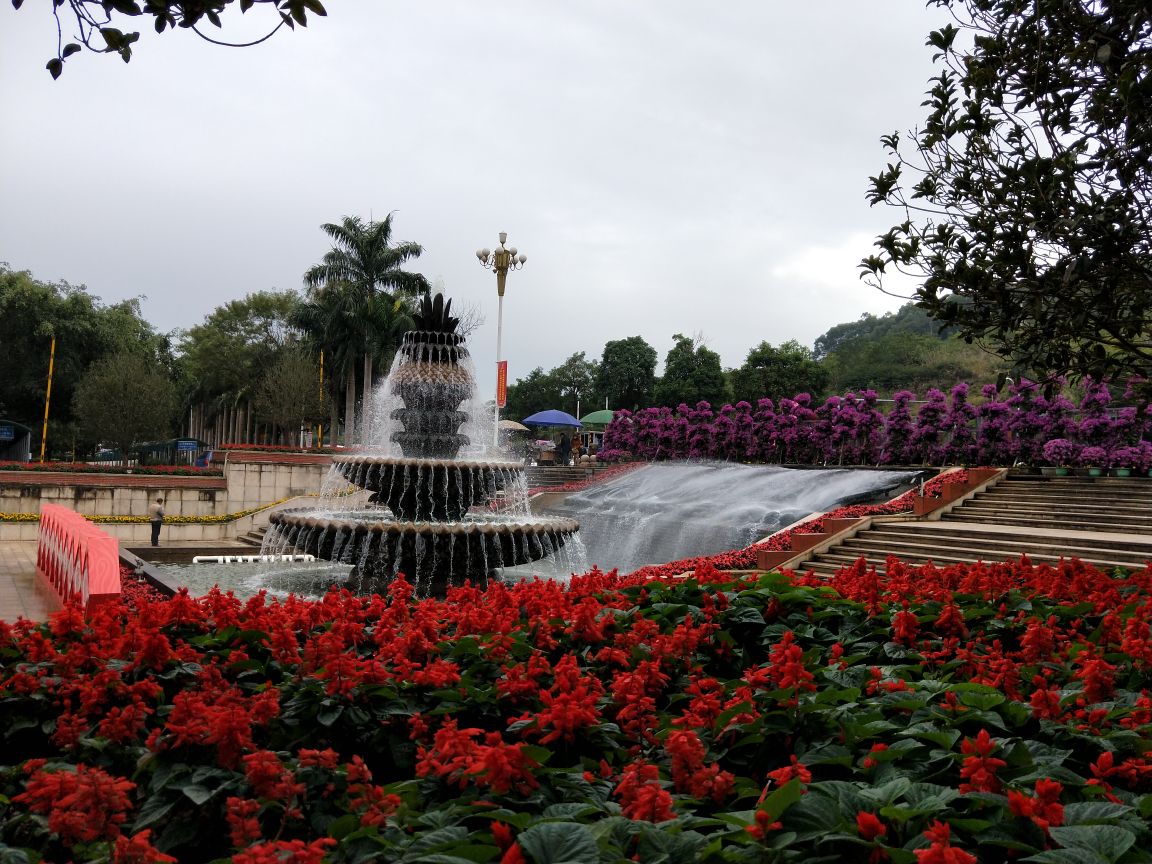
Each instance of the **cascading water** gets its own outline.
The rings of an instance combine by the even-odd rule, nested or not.
[[[565,498],[549,512],[578,519],[589,562],[605,570],[616,568],[626,573],[644,566],[741,548],[809,514],[868,499],[912,481],[918,474],[911,472],[840,469],[805,470],[726,463],[660,463],[643,467]]]
[[[451,303],[438,294],[434,300],[426,297],[417,316],[417,329],[406,334],[387,378],[379,387],[364,417],[373,437],[362,452],[334,457],[332,477],[324,484],[331,502],[319,509],[289,509],[272,514],[265,547],[269,551],[291,548],[354,566],[349,585],[363,591],[380,591],[401,573],[414,583],[419,594],[438,593],[467,579],[482,583],[500,569],[526,564],[557,553],[580,526],[569,518],[530,516],[521,465],[486,451],[492,428],[477,427],[473,370],[463,337],[455,333],[458,320],[450,316]],[[354,504],[348,493],[351,487],[369,491],[366,503]]]

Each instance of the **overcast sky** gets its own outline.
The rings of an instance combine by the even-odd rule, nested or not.
[[[550,369],[578,350],[597,360],[606,341],[641,335],[664,357],[675,333],[701,336],[729,368],[739,366],[756,343],[796,340],[807,345],[834,324],[896,309],[901,303],[861,283],[856,264],[900,214],[865,203],[866,180],[886,163],[879,135],[916,126],[932,65],[925,37],[943,18],[920,0],[844,0],[812,2],[644,0],[336,2],[327,17],[250,49],[217,48],[186,32],[156,36],[146,20],[132,62],[87,53],[71,58],[55,83],[43,67],[55,50],[56,28],[46,3],[0,4],[0,260],[45,279],[81,283],[106,303],[141,296],[144,317],[162,332],[199,324],[216,306],[258,290],[300,289],[302,273],[330,247],[320,223],[395,212],[395,237],[425,246],[412,268],[440,281],[456,303],[476,304],[486,319],[470,340],[482,388],[493,387],[497,313],[495,279],[473,255],[503,230],[530,260],[509,278],[504,311],[504,351],[513,381],[537,366]],[[259,9],[225,18],[228,34],[251,36]]]

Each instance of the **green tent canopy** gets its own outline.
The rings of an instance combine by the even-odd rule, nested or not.
[[[591,413],[581,418],[580,422],[585,425],[607,425],[613,418],[615,411],[607,409],[603,409]]]

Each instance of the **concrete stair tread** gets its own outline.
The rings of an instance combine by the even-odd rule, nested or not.
[[[957,532],[905,529],[897,527],[874,526],[870,531],[859,533],[855,539],[866,537],[875,542],[931,543],[949,545],[997,545],[1021,543],[1036,545],[1060,546],[1070,548],[1108,549],[1137,551],[1146,550],[1152,551],[1152,539],[1143,536],[1119,535],[1122,539],[1099,532],[1079,532],[1074,535],[1061,531],[1058,537],[1040,535],[1034,532],[994,532],[977,530]]]
[[[1152,559],[1152,483],[1147,478],[1025,477],[1009,474],[930,519],[877,519],[871,527],[793,565],[793,569],[827,575],[864,558],[870,565],[882,566],[890,554],[914,566],[932,562],[940,566],[981,561],[988,563],[1017,560],[1026,555],[1033,562],[1054,564],[1062,560],[1078,559],[1103,570],[1144,568]]]
[[[896,555],[903,563],[915,565],[931,562],[941,566],[957,564],[983,562],[991,564],[1017,560],[1023,557],[1023,553],[1006,557],[991,555],[985,549],[970,555],[943,555],[933,552],[928,552],[923,555]],[[834,569],[854,564],[861,556],[871,564],[881,565],[886,561],[887,555],[863,555],[823,553],[806,562],[799,563],[794,569],[805,570],[820,564],[834,564]],[[1109,570],[1117,568],[1126,570],[1141,569],[1143,565],[1136,565],[1131,562],[1089,558],[1071,555],[1034,554],[1026,553],[1029,561],[1056,564],[1062,559],[1069,560],[1076,558],[1100,569]]]
[[[838,553],[850,554],[854,552],[866,555],[895,553],[900,557],[924,554],[931,555],[936,551],[954,551],[969,557],[975,556],[987,560],[1006,560],[1026,554],[1031,558],[1043,555],[1088,560],[1124,560],[1129,567],[1141,567],[1152,558],[1152,547],[1145,550],[1132,550],[1126,556],[1119,550],[1105,548],[1040,546],[1023,540],[1015,542],[1004,542],[992,549],[986,546],[978,548],[960,545],[941,545],[929,546],[921,543],[874,539],[864,536],[844,543],[836,547]]]
[[[1021,528],[1039,528],[1051,524],[1056,521],[1068,526],[1069,530],[1093,533],[1107,533],[1109,528],[1113,530],[1122,526],[1129,534],[1152,535],[1152,530],[1139,530],[1144,526],[1136,525],[1118,525],[1114,522],[1092,522],[1085,520],[1058,519],[1054,517],[1021,517],[1013,520],[1012,524]],[[967,517],[970,524],[1003,524],[1005,520],[988,517],[981,519],[977,513]],[[945,516],[942,521],[956,521],[956,517]]]

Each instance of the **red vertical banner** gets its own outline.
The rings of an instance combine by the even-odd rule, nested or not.
[[[502,408],[506,405],[507,391],[507,360],[498,360],[496,396],[497,405]]]

